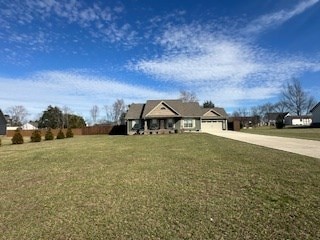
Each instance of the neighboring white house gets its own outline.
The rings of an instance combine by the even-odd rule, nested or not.
[[[20,129],[25,130],[37,130],[38,128],[33,125],[29,123],[26,123],[20,127],[22,128]]]
[[[7,127],[7,130],[15,130],[19,129],[26,130],[35,130],[39,129],[30,123],[25,123],[24,125],[20,126],[13,126]]]
[[[9,126],[8,125],[7,130],[16,130],[20,127],[16,126]]]
[[[286,125],[299,126],[310,126],[312,123],[312,117],[311,115],[307,115],[299,116],[287,114],[284,119]]]
[[[320,126],[320,102],[314,106],[311,110],[310,112],[312,113],[312,125]]]

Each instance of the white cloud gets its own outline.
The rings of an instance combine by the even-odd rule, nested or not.
[[[241,80],[260,70],[263,66],[255,61],[257,57],[257,52],[245,44],[229,40],[210,39],[210,36],[208,32],[208,40],[204,41],[193,39],[188,36],[184,40],[190,39],[191,44],[187,46],[187,50],[183,50],[176,54],[170,54],[159,59],[151,60],[142,60],[135,65],[136,70],[142,71],[145,73],[154,75],[161,78],[192,84],[196,82],[207,81],[222,81],[226,80],[236,82]],[[193,43],[199,41],[203,45],[197,44],[193,45]],[[178,45],[178,42],[173,43]]]
[[[318,0],[308,0],[306,1],[302,1],[297,4],[294,8],[288,11],[282,10],[270,14],[264,15],[253,21],[244,29],[244,32],[248,34],[257,33],[261,32],[270,28],[276,27],[280,25],[299,14],[303,13],[306,10],[314,5],[320,1]]]
[[[129,68],[141,73],[154,77],[162,84],[196,92],[200,100],[213,100],[216,104],[226,107],[234,106],[245,99],[251,101],[272,98],[277,94],[283,82],[292,77],[297,77],[307,71],[320,71],[320,56],[311,58],[283,54],[261,48],[255,41],[261,32],[280,25],[316,4],[319,0],[301,1],[289,11],[280,11],[264,15],[251,22],[243,28],[234,29],[240,24],[232,22],[228,25],[213,21],[208,24],[196,22],[185,24],[187,12],[182,11],[152,18],[147,24],[136,21],[135,30],[144,30],[144,38],[135,31],[133,26],[125,22],[123,15],[127,11],[121,4],[104,7],[100,4],[80,1],[36,0],[21,1],[15,0],[3,0],[6,8],[0,9],[0,41],[4,44],[0,51],[0,63],[16,62],[20,58],[32,56],[35,51],[47,52],[59,49],[59,53],[75,51],[74,53],[83,51],[81,43],[84,39],[76,35],[61,35],[61,31],[55,32],[55,26],[78,26],[84,34],[85,39],[96,40],[132,47],[140,40],[148,51],[148,57],[131,62]],[[127,103],[144,101],[148,99],[163,98],[173,98],[177,96],[176,92],[165,93],[145,87],[122,83],[118,81],[89,74],[77,72],[44,71],[25,78],[0,78],[1,91],[11,93],[4,97],[0,97],[7,104],[26,102],[27,107],[41,111],[48,105],[67,105],[84,114],[94,104],[109,104],[117,98],[124,98]],[[69,42],[75,43],[74,49],[65,48],[64,44]],[[16,91],[16,85],[23,89],[23,95]],[[61,48],[58,42],[63,39]],[[21,29],[31,30],[26,32]]]
[[[228,107],[233,107],[236,103],[241,104],[240,101],[250,101],[268,99],[276,97],[279,93],[284,82],[294,77],[298,77],[307,72],[319,72],[320,60],[319,56],[315,56],[311,58],[280,53],[261,48],[258,44],[254,42],[253,37],[246,37],[237,35],[238,30],[232,30],[225,29],[221,32],[217,26],[208,26],[203,24],[193,23],[188,25],[175,26],[168,24],[161,34],[155,38],[156,43],[162,48],[162,55],[138,60],[129,64],[130,69],[155,77],[161,81],[166,82],[174,82],[184,88],[196,92],[201,100],[211,99],[216,103]],[[310,1],[307,3],[298,5],[289,15],[297,14],[311,5]],[[283,17],[280,21],[284,21],[289,17]]]
[[[42,0],[34,0],[22,1],[14,0],[10,1],[4,0],[3,6],[6,6],[0,9],[0,28],[3,32],[0,36],[0,40],[15,46],[20,46],[16,44],[28,45],[30,41],[27,41],[23,38],[18,39],[16,35],[26,35],[33,41],[37,41],[37,36],[45,30],[48,34],[44,39],[41,46],[45,44],[53,46],[61,38],[69,39],[65,35],[61,36],[59,29],[55,29],[55,26],[61,26],[65,27],[69,25],[76,25],[90,34],[92,38],[97,38],[105,42],[128,46],[132,46],[136,44],[136,33],[130,25],[121,19],[122,17],[123,6],[116,5],[113,3],[108,3],[109,6],[102,7],[101,4],[96,3],[90,4],[74,0],[70,1]],[[44,50],[40,48],[35,51],[41,51]],[[29,26],[22,29],[21,26]]]
[[[8,78],[0,77],[1,92],[9,94],[0,96],[1,104],[1,108],[4,110],[9,107],[15,105],[23,105],[31,112],[33,117],[45,110],[49,104],[61,107],[66,105],[77,113],[88,117],[90,108],[94,105],[98,105],[102,108],[105,105],[112,105],[116,99],[124,99],[125,103],[130,104],[133,102],[143,102],[147,99],[153,99],[170,98],[177,96],[177,92],[164,92],[146,87],[142,87],[137,85],[122,83],[119,81],[98,76],[79,71],[43,71],[24,78]]]

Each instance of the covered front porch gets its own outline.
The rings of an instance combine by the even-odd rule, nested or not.
[[[149,119],[145,119],[144,122],[144,126],[143,131],[144,129],[144,134],[160,134],[171,133],[175,133],[176,130],[180,128],[178,126],[179,122],[179,119],[181,118],[151,118]]]
[[[146,118],[148,119],[133,120],[132,119],[130,132],[133,134],[160,134],[173,133],[177,132],[180,127],[180,118]]]

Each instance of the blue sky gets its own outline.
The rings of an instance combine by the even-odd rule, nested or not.
[[[90,109],[94,104],[101,108],[100,117],[104,116],[103,105],[111,106],[116,99],[124,99],[125,103],[144,102],[148,99],[173,99],[178,97],[180,90],[194,91],[201,102],[211,100],[217,105],[225,108],[229,112],[239,108],[255,106],[267,102],[276,102],[284,82],[297,77],[307,91],[320,101],[320,0],[267,0],[263,1],[241,0],[207,0],[165,0],[161,1],[145,0],[115,1],[1,0],[0,5],[0,108],[5,112],[10,106],[23,105],[30,113],[30,118],[36,118],[49,104],[60,107],[67,106],[75,113],[88,118]]]

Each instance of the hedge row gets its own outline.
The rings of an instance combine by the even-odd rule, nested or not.
[[[24,142],[24,140],[20,130],[16,130],[14,135],[11,140],[12,142],[12,144],[23,144]],[[64,139],[65,137],[68,138],[72,138],[74,135],[71,129],[72,128],[69,128],[66,133],[66,136],[63,132],[61,128],[56,137],[56,139]],[[31,140],[31,142],[40,142],[42,139],[40,130],[37,130],[33,131],[30,138]],[[46,131],[45,136],[45,140],[53,140],[54,138],[54,136],[50,128]],[[0,143],[1,145],[1,141]]]

